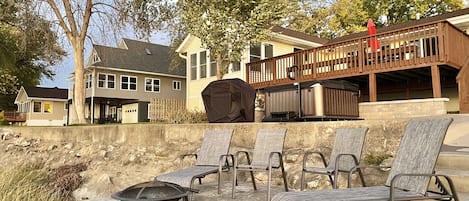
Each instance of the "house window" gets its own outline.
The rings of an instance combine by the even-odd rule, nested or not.
[[[86,76],[86,86],[85,84],[86,88],[91,88],[92,86],[92,74],[86,74],[85,78]]]
[[[173,80],[173,90],[181,90],[181,81],[179,81]]]
[[[52,102],[44,102],[44,111],[42,112],[47,113],[52,113],[53,111],[53,106]]]
[[[196,80],[197,78],[197,54],[191,54],[190,59],[191,69],[190,73],[191,71],[191,80]]]
[[[200,69],[199,67],[200,73],[200,78],[206,78],[207,64],[207,58],[206,51],[201,51],[199,57],[200,55]]]
[[[148,92],[160,92],[160,80],[158,79],[149,78],[145,78],[145,91]]]
[[[250,62],[259,61],[259,60],[273,57],[273,45],[269,44],[255,44],[255,45],[250,47]]]
[[[256,44],[250,47],[250,62],[258,61],[261,60],[262,57],[261,52],[261,44]]]
[[[269,44],[265,44],[263,45],[264,47],[264,54],[262,58],[263,59],[269,58],[273,57],[273,45]]]
[[[42,112],[41,111],[42,106],[42,102],[38,102],[34,101],[33,104],[33,112],[38,113]]]
[[[210,58],[210,76],[216,76],[217,74],[217,66],[215,58],[211,57]]]
[[[100,61],[100,60],[99,56],[95,53],[93,56],[93,63],[96,63]]]
[[[121,89],[124,90],[131,90],[135,91],[137,88],[137,78],[134,76],[130,76],[122,75],[121,78]]]
[[[240,62],[236,62],[232,63],[232,70],[233,72],[240,71]]]
[[[98,88],[105,88],[114,89],[115,87],[115,75],[111,74],[107,74],[99,73],[98,76]]]

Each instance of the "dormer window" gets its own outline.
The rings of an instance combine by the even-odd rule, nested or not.
[[[93,63],[101,62],[100,61],[100,60],[99,56],[95,53],[93,55]]]

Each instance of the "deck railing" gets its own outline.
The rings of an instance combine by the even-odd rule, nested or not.
[[[25,122],[26,120],[26,113],[22,112],[18,112],[6,111],[4,113],[4,119],[5,121],[14,122]]]
[[[302,82],[309,81],[330,79],[368,74],[372,71],[376,73],[390,71],[428,66],[432,64],[451,63],[456,66],[462,64],[463,60],[460,54],[467,54],[457,52],[453,48],[449,48],[448,44],[459,43],[462,49],[469,45],[468,36],[449,23],[445,22],[437,22],[388,32],[380,33],[374,36],[368,36],[310,49],[279,56],[246,64],[246,79],[248,83],[255,88],[261,88],[289,84],[300,81]],[[371,48],[371,43],[378,43],[379,47],[375,49]]]

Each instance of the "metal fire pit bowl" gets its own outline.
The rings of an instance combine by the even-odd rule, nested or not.
[[[121,191],[112,194],[111,197],[114,199],[124,201],[177,201],[181,200],[187,201],[189,192],[183,188],[176,184],[164,183],[156,181],[151,181],[149,182],[141,183],[127,188]]]

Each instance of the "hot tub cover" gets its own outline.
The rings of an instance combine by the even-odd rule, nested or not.
[[[208,84],[208,85],[202,92],[202,96],[209,122],[214,123],[245,122],[250,122],[254,121],[254,103],[256,95],[255,90],[247,83],[240,79],[236,78],[234,79],[227,79],[214,81]]]

